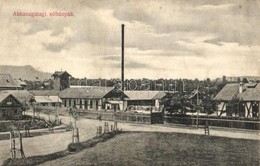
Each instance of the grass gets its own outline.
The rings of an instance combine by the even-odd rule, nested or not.
[[[198,135],[175,133],[162,133],[140,132],[136,132],[134,133],[127,133],[118,135],[114,138],[104,143],[97,144],[95,147],[86,149],[78,153],[71,155],[49,162],[44,165],[119,165],[117,166],[126,165],[134,165],[138,166],[147,165],[247,165],[254,166],[252,165],[260,166],[260,142],[251,140],[235,139]]]
[[[99,137],[95,137],[86,141],[78,143],[73,143],[69,144],[67,149],[63,151],[61,151],[46,155],[29,157],[24,159],[18,158],[20,159],[13,159],[15,160],[10,159],[10,158],[4,161],[3,165],[7,166],[18,165],[32,166],[43,163],[49,161],[64,157],[76,152],[78,152],[84,149],[88,148],[93,147],[97,144],[101,142],[107,141],[107,140],[112,138],[116,135],[122,133],[119,131],[115,131],[105,134],[104,134]]]
[[[44,165],[61,165],[65,166],[76,165],[129,165],[133,166],[152,165],[241,165],[260,166],[260,141],[249,140],[217,137],[211,136],[176,133],[143,132],[127,132],[119,135],[113,134],[95,138],[79,144],[72,144],[68,146],[68,150],[43,156],[30,157],[24,160],[20,159],[15,161],[9,160],[5,161],[4,165],[34,165],[42,163]],[[70,151],[76,152],[71,154]]]

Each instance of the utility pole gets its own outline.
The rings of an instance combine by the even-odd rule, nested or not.
[[[197,112],[196,125],[196,126],[198,130],[199,122],[199,112],[198,108],[199,102],[199,86],[197,86]]]
[[[121,51],[122,51],[121,54],[121,77],[122,87],[122,91],[124,91],[124,26],[126,25],[122,24],[121,27],[122,36]]]

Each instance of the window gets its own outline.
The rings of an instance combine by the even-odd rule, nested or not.
[[[90,100],[90,108],[93,108],[93,102],[94,101]]]
[[[16,108],[14,111],[15,116],[16,115],[18,114],[18,110]]]
[[[74,99],[74,107],[76,107],[76,99]]]
[[[63,100],[64,104],[64,107],[67,107],[67,100],[65,99]]]
[[[98,104],[99,106],[98,100],[96,100],[96,109],[98,109]]]
[[[69,100],[69,107],[71,107],[71,100]]]
[[[80,102],[80,108],[82,108],[82,100],[80,99],[79,98]]]

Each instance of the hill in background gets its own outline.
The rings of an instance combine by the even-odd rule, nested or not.
[[[30,65],[22,66],[14,66],[4,65],[0,65],[0,74],[9,74],[15,79],[19,79],[21,78],[23,80],[43,80],[50,79],[52,74],[53,73],[50,73],[39,71],[34,68]]]

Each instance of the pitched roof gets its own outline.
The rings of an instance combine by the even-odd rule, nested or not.
[[[13,95],[9,93],[5,92],[1,92],[0,95],[0,103],[8,97],[11,96],[17,100],[21,105],[23,105],[20,100],[19,100]]]
[[[115,88],[113,87],[101,87],[89,86],[85,86],[87,87],[70,88],[65,89],[60,92],[59,95],[60,98],[102,98],[108,93]]]
[[[1,91],[0,93],[12,94],[12,95],[22,103],[24,104],[30,102],[31,98],[32,100],[33,94],[32,95],[29,91],[25,90],[4,90],[6,91]]]
[[[34,98],[37,103],[61,103],[62,102],[60,98],[57,96],[35,96]]]
[[[124,93],[128,96],[130,100],[149,100],[160,99],[164,97],[165,95],[166,97],[166,93],[161,91],[124,91]]]
[[[232,98],[236,97],[240,100],[249,101],[260,101],[260,84],[247,84],[243,85],[243,92],[241,93],[239,93],[239,84],[233,83],[231,84],[226,84],[226,85],[217,95],[214,99],[215,100],[223,101],[227,101],[232,100]]]
[[[260,101],[260,84],[258,84],[253,88],[247,88],[242,94],[238,94],[238,97],[241,99],[239,100],[250,101]]]
[[[227,101],[232,100],[232,98],[233,98],[238,94],[239,90],[239,84],[232,83],[230,84],[226,84],[223,88],[216,96],[214,99],[214,100],[218,100]]]
[[[14,80],[11,76],[10,74],[0,74],[0,87],[7,88],[21,88],[21,86],[15,81]]]
[[[31,90],[33,91],[29,91],[35,96],[58,96],[58,95],[60,91],[52,90]]]
[[[14,81],[18,82],[16,83],[22,86],[26,86],[27,84],[23,81],[19,79],[18,79]]]
[[[55,71],[53,75],[51,76],[60,76],[64,74],[66,74],[70,76],[72,76],[66,71]]]
[[[0,101],[1,103],[4,99],[10,95],[9,93],[0,93]]]

